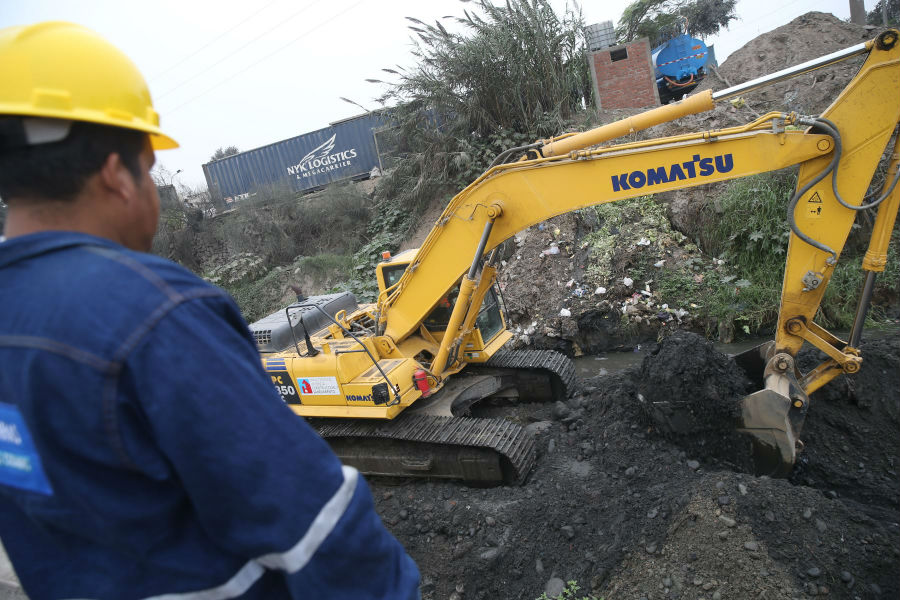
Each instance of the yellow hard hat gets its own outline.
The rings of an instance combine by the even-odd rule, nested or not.
[[[153,148],[159,150],[179,147],[175,141],[160,130],[158,114],[153,108],[148,86],[134,63],[119,50],[94,32],[82,26],[65,22],[46,22],[41,24],[0,28],[0,114],[75,120],[142,131],[149,134]]]

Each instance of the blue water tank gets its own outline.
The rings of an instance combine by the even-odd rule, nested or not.
[[[706,44],[701,40],[682,34],[670,40],[652,51],[653,59],[657,78],[666,77],[678,81],[688,78],[692,75],[697,76],[702,68],[707,64],[708,52]]]

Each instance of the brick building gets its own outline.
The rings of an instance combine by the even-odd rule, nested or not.
[[[590,52],[590,62],[592,77],[596,92],[597,109],[638,108],[652,107],[660,104],[659,94],[656,86],[649,41],[645,38],[628,44],[600,49]]]

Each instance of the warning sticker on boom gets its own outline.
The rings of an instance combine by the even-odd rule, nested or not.
[[[301,396],[306,395],[340,395],[341,393],[337,380],[333,377],[298,377],[298,385]]]
[[[808,212],[811,217],[816,218],[820,218],[822,214],[822,208],[823,202],[817,191],[807,200]]]

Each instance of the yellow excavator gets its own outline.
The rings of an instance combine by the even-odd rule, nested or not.
[[[475,484],[521,483],[536,458],[531,434],[507,419],[480,419],[465,416],[476,401],[496,397],[544,400],[565,398],[574,379],[574,365],[564,356],[552,351],[504,349],[511,336],[496,283],[500,244],[520,231],[554,216],[588,206],[751,175],[799,164],[798,186],[786,209],[791,232],[775,339],[739,358],[745,369],[758,375],[761,390],[742,399],[736,427],[751,437],[758,472],[782,477],[792,470],[811,393],[842,373],[857,373],[862,362],[858,347],[877,272],[884,271],[888,245],[900,203],[900,141],[891,148],[884,188],[871,199],[865,193],[900,120],[900,47],[897,30],[890,29],[867,42],[719,92],[707,91],[583,133],[568,134],[502,152],[487,171],[452,199],[420,248],[386,258],[375,268],[380,293],[376,303],[359,306],[349,293],[303,299],[251,326],[262,354],[262,363],[285,402],[298,414],[308,418],[344,461],[369,474],[458,478]],[[757,89],[858,55],[867,55],[858,73],[821,116],[771,112],[744,126],[613,145],[609,141],[683,116],[702,112]],[[878,213],[862,267],[867,273],[855,322],[846,342],[813,321],[858,211],[877,207]],[[828,360],[804,375],[793,361],[805,341],[826,353]]]

